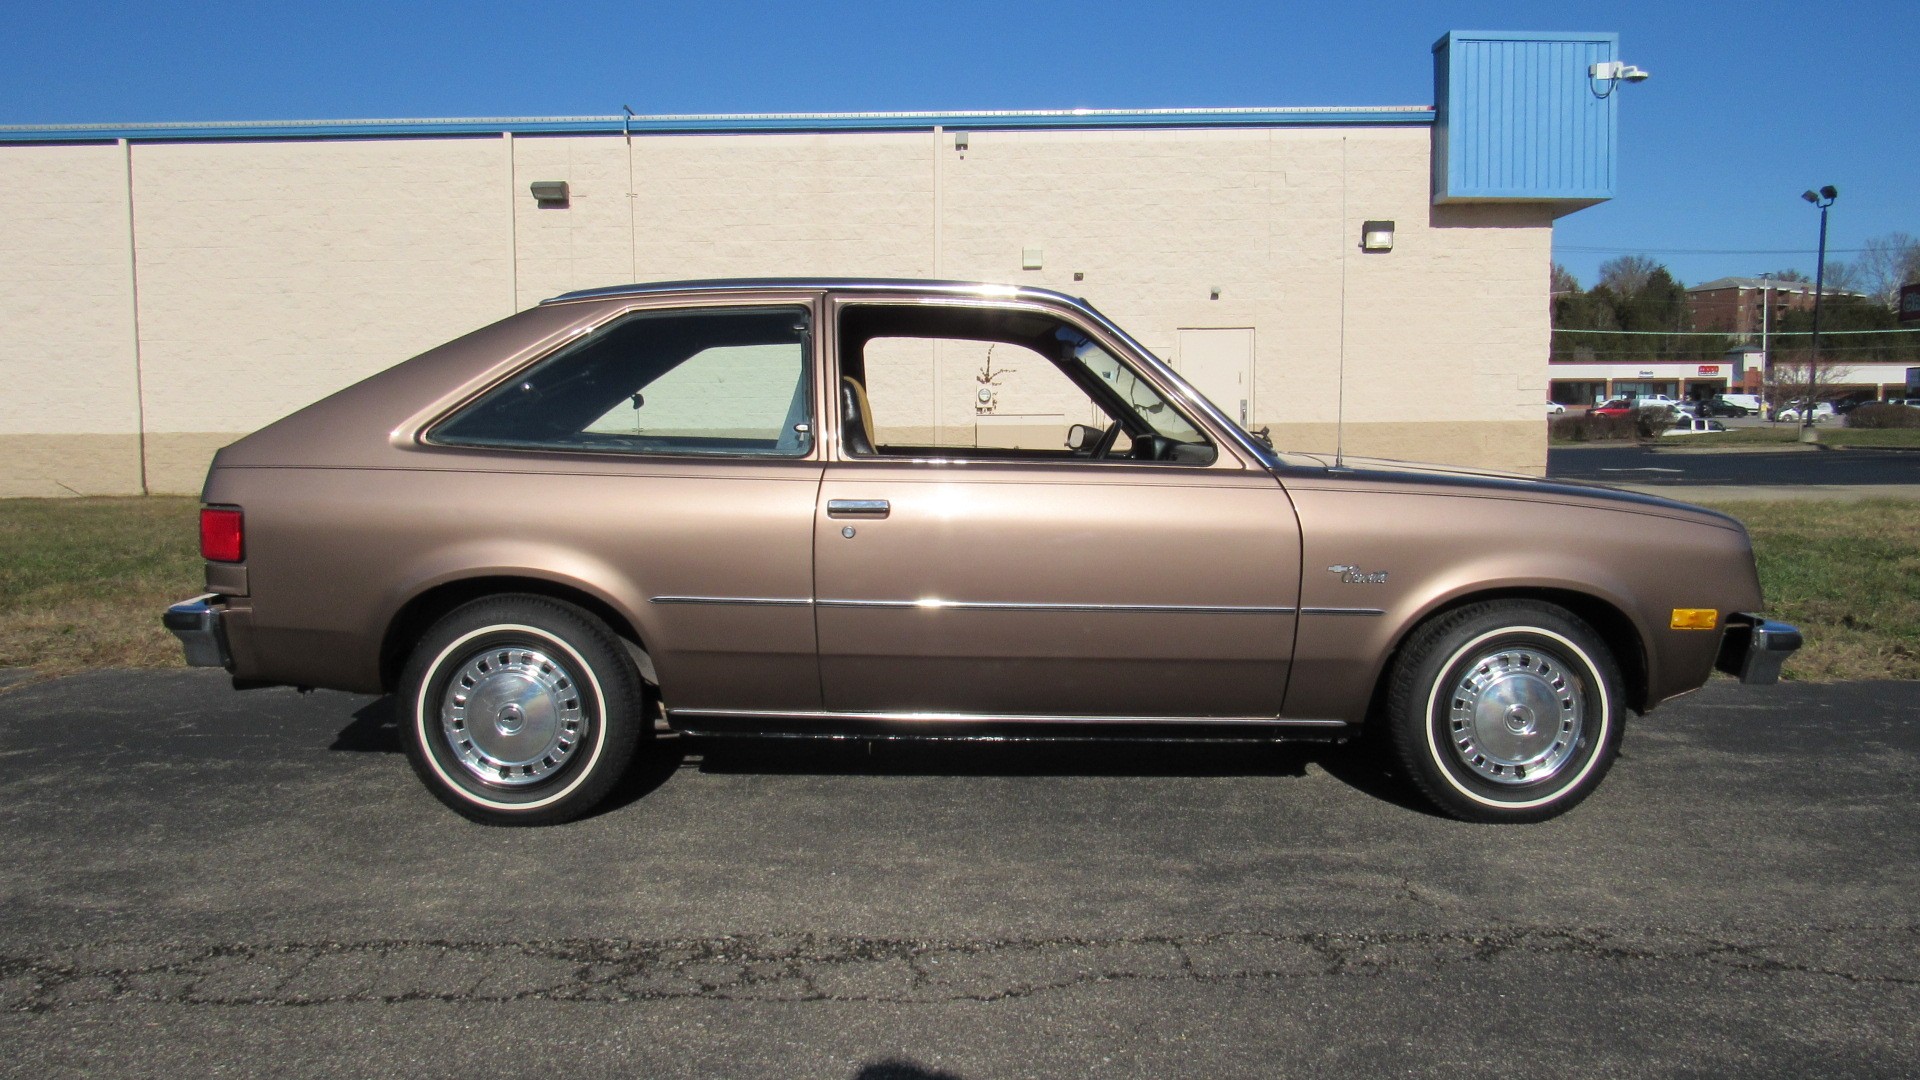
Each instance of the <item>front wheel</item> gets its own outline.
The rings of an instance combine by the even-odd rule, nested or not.
[[[1541,602],[1507,601],[1474,605],[1443,615],[1416,630],[1393,668],[1386,701],[1391,751],[1421,794],[1440,811],[1465,821],[1517,823],[1545,820],[1572,808],[1596,788],[1618,754],[1624,721],[1624,690],[1618,664],[1605,642],[1587,624],[1563,608]]]
[[[607,796],[632,760],[646,719],[644,685],[620,642],[604,624],[577,607],[544,597],[516,595],[483,599],[460,607],[437,622],[417,645],[401,679],[402,716],[408,760],[429,789],[451,808],[478,822],[503,825],[555,824],[580,816]]]

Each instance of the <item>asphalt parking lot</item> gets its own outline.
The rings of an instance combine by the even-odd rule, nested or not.
[[[5,691],[0,746],[13,796],[0,805],[0,1023],[6,1075],[674,1076],[900,1078],[1103,1076],[1913,1076],[1920,1065],[1920,682],[1748,688],[1720,682],[1629,727],[1623,760],[1593,799],[1566,817],[1534,827],[1453,824],[1412,808],[1359,754],[1332,748],[667,744],[606,813],[558,830],[490,830],[453,817],[419,787],[398,752],[386,702],[335,693],[231,692],[218,674],[100,673]]]

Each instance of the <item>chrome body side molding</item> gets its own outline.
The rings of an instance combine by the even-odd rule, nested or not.
[[[649,598],[649,602],[656,604],[705,605],[776,606],[787,607],[812,605],[813,601],[807,598],[741,597],[705,596],[656,596]]]
[[[779,710],[771,711],[750,711],[704,708],[667,708],[668,719],[676,727],[684,726],[677,721],[738,720],[879,723],[901,723],[918,725],[973,724],[1141,725],[1263,725],[1272,727],[1323,730],[1343,730],[1352,726],[1342,720],[1292,719],[1270,716],[1107,716],[1019,714],[983,714],[906,710],[892,711]]]
[[[932,598],[916,600],[836,599],[815,600],[818,607],[833,608],[1058,612],[1172,614],[1243,614],[1288,615],[1296,613],[1294,607],[1123,604],[963,601]]]
[[[684,596],[656,596],[648,599],[653,604],[760,606],[811,606],[846,609],[1005,611],[1148,614],[1269,615],[1316,614],[1385,614],[1379,609],[1341,609],[1331,608],[1297,609],[1291,606],[1124,604],[964,601],[929,598],[913,600],[775,598],[770,597]]]

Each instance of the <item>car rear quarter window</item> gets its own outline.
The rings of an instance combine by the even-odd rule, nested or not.
[[[805,456],[810,450],[812,425],[808,353],[809,311],[801,306],[640,312],[621,318],[533,365],[456,412],[428,433],[428,442],[456,446],[633,453]]]

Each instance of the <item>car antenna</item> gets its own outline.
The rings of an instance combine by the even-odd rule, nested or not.
[[[637,259],[637,230],[635,222],[635,205],[637,198],[635,186],[631,123],[637,115],[630,105],[623,103],[622,108],[624,115],[622,120],[628,178],[626,196],[629,224],[630,267],[629,282],[638,280]]]
[[[1338,348],[1336,402],[1336,444],[1334,469],[1344,469],[1343,458],[1345,363],[1347,316],[1347,253],[1345,239],[1347,232],[1347,198],[1348,192],[1347,137],[1341,136],[1341,196],[1339,264],[1340,276],[1339,306],[1340,310]]]

